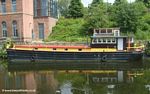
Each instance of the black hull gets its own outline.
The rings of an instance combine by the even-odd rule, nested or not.
[[[7,49],[7,56],[9,61],[12,62],[93,62],[97,63],[102,62],[142,62],[143,57],[143,53],[133,52],[56,52],[42,51],[38,51],[30,50],[32,51],[26,50],[21,50]]]

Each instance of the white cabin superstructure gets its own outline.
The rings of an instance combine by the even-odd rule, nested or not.
[[[100,29],[94,29],[93,36],[104,36],[102,35],[107,36],[120,36],[120,32],[119,28],[102,28]]]
[[[130,45],[128,45],[129,43],[132,44],[134,43],[134,41],[132,37],[125,36],[121,36],[120,29],[118,28],[101,28],[99,29],[94,29],[93,34],[93,36],[91,38],[91,47],[96,48],[115,48],[120,51],[125,50],[127,50],[127,47]]]

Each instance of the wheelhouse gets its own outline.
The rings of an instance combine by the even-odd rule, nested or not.
[[[127,50],[128,47],[133,46],[134,41],[133,38],[134,37],[122,36],[121,36],[119,28],[103,28],[99,29],[94,29],[93,34],[93,36],[91,36],[91,42],[90,46],[93,48],[115,48],[120,51],[125,50]]]

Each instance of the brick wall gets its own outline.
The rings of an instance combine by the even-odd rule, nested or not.
[[[58,20],[50,17],[36,17],[38,18],[34,18],[34,33],[35,37],[34,40],[39,40],[39,29],[38,24],[43,23],[44,23],[44,38],[47,38],[52,31],[52,27],[54,27],[57,21]]]
[[[24,30],[22,29],[23,27],[23,15],[21,14],[16,14],[18,15],[13,14],[15,15],[11,14],[6,16],[4,15],[0,15],[0,23],[2,24],[3,21],[5,21],[7,25],[7,30],[8,34],[7,32],[9,38],[10,36],[12,39],[13,35],[12,28],[12,23],[14,20],[17,21],[17,27],[19,35],[19,39],[22,35],[21,34],[23,33],[20,33]],[[2,25],[0,25],[0,38],[2,38]]]
[[[19,37],[15,38],[15,40],[18,39],[16,40],[23,41],[30,41],[32,37],[31,32],[33,28],[33,0],[17,0],[16,3],[16,12],[12,12],[12,6],[11,2],[12,4],[11,0],[6,0],[6,13],[2,14],[1,12],[0,15],[0,25],[4,21],[6,22],[7,26],[8,37],[13,38],[12,23],[13,21],[17,21],[17,28]],[[1,25],[0,26],[0,39],[3,39],[2,34],[2,25]]]
[[[32,39],[32,35],[33,25],[34,27],[33,22],[33,0],[23,0],[23,7],[22,5],[23,9],[23,37],[24,41],[31,41]]]
[[[31,41],[32,39],[32,31],[34,32],[35,38],[34,40],[39,40],[39,31],[38,24],[40,23],[44,23],[44,37],[47,38],[48,36],[52,31],[52,27],[55,26],[57,20],[53,18],[49,17],[44,17],[34,18],[33,15],[34,14],[33,11],[33,0],[16,0],[16,12],[12,12],[12,4],[11,0],[6,0],[6,13],[2,14],[0,11],[0,41],[4,39],[7,39],[2,37],[2,22],[5,21],[7,25],[7,30],[8,34],[7,32],[8,37],[13,38],[12,23],[13,21],[17,21],[17,28],[19,37],[14,39],[18,39],[20,41]]]

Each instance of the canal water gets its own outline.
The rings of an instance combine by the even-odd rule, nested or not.
[[[52,70],[47,68],[45,69],[39,68],[43,66],[37,66],[36,64],[37,69],[27,68],[24,67],[24,65],[15,67],[16,68],[11,67],[11,69],[4,63],[2,63],[0,67],[0,94],[150,94],[150,70],[147,68],[134,69],[126,70],[79,70]]]

